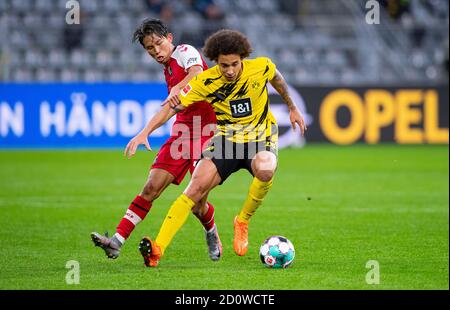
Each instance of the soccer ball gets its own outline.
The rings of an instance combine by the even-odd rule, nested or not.
[[[260,248],[260,258],[262,262],[266,267],[273,268],[285,268],[289,267],[292,263],[294,259],[295,255],[295,250],[293,244],[286,238],[282,236],[272,236],[264,241]]]

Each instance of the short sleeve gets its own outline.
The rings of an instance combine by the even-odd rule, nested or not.
[[[197,65],[203,67],[203,63],[202,58],[200,54],[197,49],[189,45],[180,45],[179,47],[178,45],[179,58],[182,66],[186,71],[191,67]]]
[[[264,72],[265,78],[266,76],[268,80],[272,80],[275,76],[276,72],[276,66],[272,61],[270,58],[265,58],[266,62],[266,67]]]

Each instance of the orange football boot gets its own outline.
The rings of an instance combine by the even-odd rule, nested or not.
[[[234,249],[235,253],[239,256],[243,256],[247,253],[248,249],[248,223],[243,223],[239,221],[237,215],[234,220]]]
[[[158,266],[160,260],[162,255],[160,247],[148,237],[144,237],[141,241],[139,245],[139,250],[144,259],[144,262],[145,266],[150,267],[154,267]]]

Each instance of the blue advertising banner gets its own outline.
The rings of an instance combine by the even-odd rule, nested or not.
[[[124,147],[132,137],[142,129],[150,118],[160,109],[160,105],[167,95],[167,87],[162,83],[134,84],[130,83],[74,84],[7,84],[0,84],[0,148],[68,148],[79,147],[83,148]],[[169,137],[172,120],[153,133],[150,142],[152,146],[158,147]]]
[[[42,84],[37,83],[23,84],[9,84],[0,84],[0,148],[124,148],[130,139],[138,133],[158,110],[167,93],[166,84],[159,83]],[[449,139],[448,96],[448,86],[426,88],[409,86],[396,88],[360,87],[349,88],[333,87],[290,87],[291,98],[303,113],[308,129],[305,138],[292,130],[287,105],[269,84],[270,108],[278,122],[279,130],[279,147],[294,146],[301,146],[306,142],[328,142],[344,145],[359,143],[376,144],[386,142],[394,142],[400,144],[448,144]],[[163,144],[170,135],[173,119],[153,133],[149,139],[151,146],[157,148]]]
[[[129,140],[143,128],[147,122],[160,108],[161,103],[167,96],[167,89],[164,83],[109,83],[87,84],[63,84],[59,83],[49,84],[32,83],[28,84],[0,84],[0,148],[94,148],[125,147]],[[302,146],[305,142],[299,132],[292,131],[287,107],[273,88],[269,86],[269,94],[271,98],[271,109],[277,119],[280,130],[279,143],[280,148],[291,145]],[[156,148],[162,145],[169,136],[175,118],[172,118],[169,122],[152,134],[149,140],[151,146]],[[307,124],[311,124],[312,116],[308,115],[305,103],[294,87],[290,87],[291,94],[294,101],[304,113]]]

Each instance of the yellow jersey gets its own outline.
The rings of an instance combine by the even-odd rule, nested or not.
[[[277,139],[276,121],[270,110],[267,83],[274,78],[276,71],[276,65],[268,58],[263,57],[255,59],[242,61],[243,68],[240,77],[231,83],[222,74],[219,67],[215,66],[201,73],[192,79],[180,93],[180,100],[182,105],[187,107],[196,102],[205,101],[213,106],[217,119],[217,135],[225,136],[227,140],[237,143],[242,143],[266,141],[270,139],[275,143]]]

